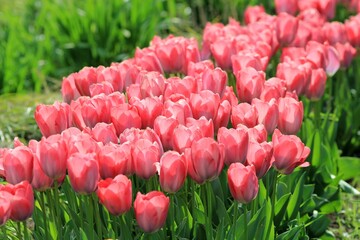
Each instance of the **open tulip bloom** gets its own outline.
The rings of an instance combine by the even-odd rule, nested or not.
[[[245,12],[245,26],[232,18],[229,24],[209,23],[205,27],[201,45],[193,38],[171,36],[164,38],[154,37],[149,47],[136,50],[134,57],[119,63],[112,63],[110,67],[85,67],[77,72],[64,77],[61,90],[64,102],[37,106],[34,116],[43,137],[39,141],[31,140],[27,146],[16,140],[12,149],[0,149],[0,174],[7,182],[0,186],[0,224],[6,233],[8,222],[24,222],[24,228],[19,224],[13,228],[16,239],[50,239],[85,238],[92,239],[118,238],[125,239],[138,238],[164,239],[170,238],[195,239],[292,239],[316,230],[306,228],[318,219],[312,212],[322,210],[311,196],[315,195],[311,174],[332,170],[327,168],[314,169],[322,164],[315,157],[325,154],[323,145],[312,155],[307,143],[316,148],[317,134],[310,139],[306,134],[319,133],[320,112],[312,113],[317,117],[312,129],[303,130],[303,119],[309,120],[310,107],[305,112],[304,107],[321,100],[327,83],[339,68],[349,67],[359,45],[360,15],[350,18],[344,24],[327,22],[334,14],[335,0],[287,1],[275,0],[276,15],[268,15],[262,6],[249,7]],[[266,72],[267,68],[281,50],[281,57],[271,73]],[[34,233],[30,233],[25,221],[30,217],[35,223]],[[309,167],[308,156],[316,163],[307,170],[299,167]]]

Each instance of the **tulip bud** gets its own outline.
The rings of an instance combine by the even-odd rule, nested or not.
[[[174,130],[179,124],[179,123],[176,119],[172,118],[168,118],[163,116],[159,116],[155,119],[154,124],[154,130],[159,137],[165,150],[173,149],[172,143],[172,139],[174,131]]]
[[[273,161],[273,147],[271,141],[270,143],[266,142],[259,143],[253,139],[250,139],[249,142],[246,160],[248,165],[254,165],[255,167],[256,174],[259,179],[263,177],[265,175],[272,165]]]
[[[117,216],[122,214],[130,210],[132,203],[132,185],[130,180],[125,176],[119,173],[114,179],[108,178],[104,180],[99,181],[97,185],[97,190],[96,192],[99,199],[100,203],[104,205],[109,212],[113,215]]]
[[[254,68],[249,67],[244,69],[243,69],[236,73],[236,86],[238,97],[241,102],[246,102],[250,103],[253,98],[259,98],[262,91],[264,87],[265,79],[265,74],[264,72],[255,70]]]
[[[299,20],[295,17],[288,14],[284,12],[280,13],[279,13],[276,19],[276,35],[278,40],[282,46],[285,46],[291,43],[294,39],[296,35],[298,28],[298,24]]]
[[[302,102],[295,99],[291,97],[286,97],[282,98],[279,98],[278,101],[279,114],[278,127],[281,132],[285,134],[295,134],[300,130],[302,123],[304,111]]]
[[[228,183],[230,191],[232,195],[235,200],[241,203],[248,203],[252,201],[257,196],[259,184],[258,186],[258,179],[256,175],[255,166],[245,166],[240,163],[232,163],[229,168],[227,172],[228,176]]]
[[[314,100],[319,99],[321,98],[325,90],[325,88],[327,77],[326,73],[323,68],[319,68],[317,69],[313,69],[312,71],[311,80],[309,84],[305,90],[305,94],[307,98]]]
[[[304,162],[310,153],[310,149],[306,146],[302,142],[298,136],[294,135],[283,135],[279,130],[275,129],[272,139],[274,148],[273,155],[275,160],[273,164],[276,169],[281,173],[286,174],[291,174],[296,166],[300,166],[301,167],[305,167],[309,166],[309,162]]]
[[[132,155],[134,166],[134,168],[136,175],[144,179],[148,179],[154,175],[156,174],[156,168],[154,164],[160,160],[161,155],[162,151],[160,150],[160,146],[155,142],[151,142],[150,140],[146,139],[140,139],[135,142],[133,146]]]
[[[277,125],[279,114],[278,105],[277,107],[276,100],[271,98],[270,102],[265,102],[261,100],[257,99],[252,99],[252,104],[256,109],[258,113],[258,123],[260,123],[264,125],[268,134],[272,134]]]
[[[21,182],[26,180],[31,182],[33,177],[33,156],[32,152],[29,147],[24,146],[20,146],[13,149],[9,149],[9,150],[5,152],[3,165],[7,182],[13,184],[17,184]]]
[[[178,191],[183,185],[185,181],[187,174],[187,163],[185,158],[183,154],[180,155],[178,152],[173,151],[169,151],[163,154],[158,165],[158,171],[160,182],[161,188],[165,191],[170,193],[174,193]]]
[[[112,108],[111,111],[111,120],[116,130],[117,135],[120,135],[125,129],[134,127],[137,128],[141,128],[141,116],[140,118],[137,108],[129,104],[125,103]]]
[[[153,191],[144,195],[138,192],[136,198],[134,202],[134,210],[136,219],[141,229],[145,232],[151,233],[155,232],[161,228],[165,223],[169,207],[170,202],[169,198],[165,196],[162,192],[157,191]]]

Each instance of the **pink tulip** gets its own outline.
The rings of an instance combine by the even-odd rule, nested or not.
[[[335,22],[329,22],[325,23],[322,29],[325,39],[326,40],[332,45],[336,44],[337,43],[341,43],[343,44],[347,42],[347,38],[345,25],[342,23],[334,21]]]
[[[278,127],[281,132],[285,134],[295,134],[300,130],[302,123],[304,113],[302,112],[304,111],[302,102],[290,97],[285,97],[283,98],[279,98],[278,101],[279,114]]]
[[[260,123],[264,125],[266,129],[266,130],[270,135],[273,132],[277,125],[277,124],[279,116],[278,104],[277,106],[276,101],[274,98],[267,102],[255,98],[252,100],[252,104],[256,109],[258,113],[258,123]]]
[[[99,165],[95,155],[90,153],[86,154],[78,153],[74,153],[68,158],[67,162],[67,166],[69,178],[71,185],[75,192],[82,194],[90,194],[96,190],[98,179],[99,181]]]
[[[141,100],[134,100],[133,104],[136,108],[137,109],[142,121],[142,128],[150,127],[152,128],[154,124],[154,122],[157,116],[161,115],[161,114],[163,110],[163,106],[162,97],[148,97]]]
[[[231,56],[236,53],[235,52],[233,46],[233,40],[228,38],[219,38],[210,45],[211,52],[213,56],[218,67],[225,70],[230,70],[231,68]]]
[[[309,84],[305,90],[305,94],[307,98],[314,100],[320,99],[322,97],[325,90],[325,88],[327,77],[326,73],[323,68],[319,68],[317,69],[313,69],[312,71],[311,80]]]
[[[170,199],[161,192],[157,191],[153,191],[144,195],[138,192],[136,198],[134,202],[134,209],[136,220],[142,230],[149,233],[158,231],[165,223],[170,203]]]
[[[219,95],[208,90],[204,90],[196,94],[191,94],[189,103],[193,114],[194,119],[198,119],[202,116],[206,117],[208,119],[215,119],[217,114],[218,109],[220,102],[220,97]]]
[[[81,95],[77,89],[75,84],[75,80],[74,77],[76,74],[77,73],[73,73],[68,76],[63,78],[61,87],[61,91],[63,99],[64,102],[70,104],[71,101],[76,99],[81,96]]]
[[[345,44],[337,43],[335,45],[336,50],[337,50],[340,62],[342,68],[348,68],[356,54],[356,49],[347,42]]]
[[[163,95],[165,88],[165,78],[158,72],[149,72],[143,71],[136,77],[140,80],[136,80],[139,82],[140,86],[141,99],[148,97],[151,97]]]
[[[28,181],[23,181],[15,185],[9,184],[0,186],[0,196],[5,197],[10,200],[10,208],[11,210],[9,218],[14,221],[24,221],[32,215],[34,208],[34,195],[32,187]]]
[[[295,15],[298,9],[297,4],[297,0],[283,1],[285,0],[275,0],[275,7],[277,14],[282,13],[280,12],[285,12],[291,15]]]
[[[156,142],[152,142],[147,139],[139,139],[134,143],[132,151],[132,155],[134,166],[135,174],[140,177],[144,179],[148,179],[154,175],[156,174],[156,170],[155,163],[159,162],[161,155],[162,151],[161,153],[160,147]]]
[[[280,131],[276,129],[274,133],[272,138],[274,149],[273,155],[275,160],[273,164],[278,171],[283,174],[291,174],[296,166],[305,167],[309,166],[309,162],[304,162],[310,153],[310,149],[306,146],[302,142],[298,136],[292,135],[283,135]]]
[[[101,147],[103,143],[95,141],[90,135],[84,132],[81,133],[73,136],[72,136],[68,139],[69,141],[67,145],[67,148],[68,156],[72,155],[74,153],[82,153],[86,154],[87,153],[92,153],[97,154],[99,151],[100,145]]]
[[[124,84],[125,86],[124,79],[121,78],[121,75],[119,69],[115,66],[109,66],[111,67],[98,68],[97,75],[97,82],[101,83],[102,82],[106,82],[110,84],[114,90],[115,91],[117,91],[122,92],[124,89]]]
[[[160,62],[153,49],[149,48],[139,49],[141,48],[136,48],[135,55],[135,61],[136,65],[143,69],[147,71],[155,71],[160,73],[163,74],[163,69]]]
[[[196,78],[200,78],[201,80],[203,73],[208,69],[214,70],[214,65],[212,61],[210,60],[205,60],[203,61],[202,61],[194,63],[195,62],[190,62],[188,66],[188,70],[187,75]]]
[[[12,184],[17,184],[21,182],[26,180],[31,182],[33,175],[33,155],[31,149],[25,146],[20,146],[13,149],[9,149],[4,156],[3,165],[5,173],[6,181]]]
[[[197,127],[193,127],[189,128],[185,126],[180,124],[174,130],[173,136],[172,139],[172,145],[174,150],[180,153],[184,153],[185,149],[191,147],[192,143],[192,142],[197,141],[203,137],[203,134],[201,130]]]
[[[278,64],[277,68],[276,77],[277,77],[286,81],[287,89],[287,91],[296,91],[297,94],[300,95],[302,94],[310,79],[311,75],[311,70],[303,65],[299,65],[298,63],[294,62],[284,62],[279,64]]]
[[[225,99],[226,100],[230,103],[231,106],[237,105],[238,103],[238,99],[235,94],[232,86],[226,86],[224,92],[224,93],[221,99],[221,103],[223,103]]]
[[[231,111],[232,107],[228,100],[222,100],[220,104],[218,110],[217,115],[214,121],[214,125],[215,131],[216,133],[220,127],[227,127],[229,123],[230,119]]]
[[[186,159],[184,155],[174,151],[168,151],[163,154],[158,165],[158,171],[160,183],[161,188],[165,191],[170,193],[174,193],[178,191],[183,185],[185,181],[187,174],[187,164]]]
[[[180,124],[185,125],[186,119],[190,117],[194,117],[190,106],[187,100],[183,99],[179,99],[175,101],[169,99],[165,101],[163,111],[163,115],[168,118],[172,118],[177,120]]]
[[[226,165],[230,165],[231,163],[238,162],[244,163],[245,161],[248,149],[248,143],[249,139],[248,134],[246,129],[242,129],[240,128],[236,129],[232,128],[228,129],[224,127],[221,127],[218,132],[217,138],[219,143],[223,144],[225,148],[225,157],[224,162]]]
[[[91,129],[87,128],[83,130],[86,131],[98,142],[102,142],[104,144],[106,144],[110,142],[114,143],[118,143],[118,139],[117,135],[116,130],[113,124],[111,122],[110,124],[104,123],[100,122],[102,123],[98,123]]]
[[[252,23],[256,22],[264,16],[266,15],[266,13],[265,8],[261,5],[256,6],[256,5],[254,6],[249,6],[245,9],[244,14],[244,21],[246,25],[248,25]]]
[[[360,22],[360,16],[358,13],[357,17],[351,17],[345,21],[345,29],[348,41],[349,41],[351,45],[355,47],[359,47],[360,45],[360,31],[358,27]],[[360,2],[359,5],[360,7]]]
[[[262,91],[264,87],[265,79],[265,73],[261,71],[257,71],[256,69],[249,67],[244,69],[243,69],[236,73],[236,87],[239,100],[243,102],[247,102],[250,103],[253,98],[259,98]]]
[[[126,176],[119,174],[114,179],[108,178],[104,180],[99,181],[97,185],[97,190],[96,192],[99,199],[100,203],[104,205],[109,212],[113,215],[118,216],[127,212],[130,210],[132,203],[132,185],[130,180]]]
[[[237,74],[237,72],[243,69],[245,69],[249,67],[253,68],[258,71],[262,71],[263,69],[263,67],[260,56],[258,54],[252,53],[247,53],[244,51],[238,53],[237,54],[232,56],[231,61],[232,59],[232,63],[233,73],[236,74]]]
[[[241,203],[248,203],[252,201],[257,196],[259,184],[258,186],[258,179],[256,175],[255,166],[245,166],[240,163],[232,163],[229,168],[227,172],[228,176],[228,183],[230,191],[232,195],[235,200]]]
[[[284,96],[285,94],[286,88],[286,84],[285,80],[278,78],[274,77],[269,79],[264,83],[264,88],[262,92],[261,91],[260,99],[266,102],[268,102],[273,98],[277,99]]]
[[[66,144],[61,135],[53,135],[47,138],[43,137],[39,144],[40,152],[40,156],[39,160],[40,166],[46,175],[55,180],[57,180],[65,175],[66,171],[66,163],[68,151]]]
[[[97,83],[97,72],[96,68],[92,67],[84,67],[78,72],[73,74],[75,84],[78,91],[82,96],[90,96],[90,86],[95,83]]]
[[[298,24],[299,20],[295,17],[288,14],[284,12],[280,12],[282,13],[279,13],[276,19],[276,35],[279,42],[282,46],[285,46],[291,43],[295,38],[298,28]]]
[[[142,121],[140,116],[136,107],[131,105],[127,103],[125,103],[112,108],[111,111],[111,120],[116,130],[116,132],[118,136],[126,129],[134,127],[137,128],[141,128],[142,124]]]
[[[254,127],[250,128],[246,128],[246,126],[239,124],[237,127],[237,129],[241,129],[245,128],[247,131],[249,136],[249,140],[253,140],[259,142],[257,143],[261,143],[267,141],[268,134],[264,125],[263,124],[259,124]]]
[[[188,173],[193,180],[200,184],[204,183],[206,181],[210,181],[218,177],[221,172],[223,168],[225,155],[225,149],[223,144],[217,142],[212,138],[201,138],[201,139],[192,143],[191,148],[186,150],[185,153],[187,159],[188,165]]]
[[[1,190],[1,187],[0,190],[0,226],[3,226],[7,221],[10,217],[11,211],[11,196],[10,194],[6,192]]]
[[[241,103],[236,106],[232,106],[231,117],[230,117],[232,125],[235,129],[238,124],[242,124],[250,128],[255,126],[256,124],[257,126],[258,113],[255,107],[247,103]]]
[[[103,94],[108,95],[114,92],[114,89],[110,82],[101,82],[99,83],[93,84],[89,87],[90,91],[90,96],[93,97],[97,95]]]
[[[97,123],[101,122],[110,123],[111,121],[109,104],[108,104],[106,96],[104,94],[100,94],[88,99],[81,104],[81,114],[84,121],[85,125],[91,128],[93,128]]]
[[[69,104],[56,102],[52,105],[47,105],[41,104],[36,107],[34,115],[36,122],[39,127],[42,134],[46,137],[51,135],[60,133],[64,130],[72,126],[72,121],[70,112],[70,108]]]
[[[225,90],[226,84],[227,86],[228,78],[227,73],[218,67],[214,69],[209,69],[209,68],[204,71],[202,75],[202,82],[201,86],[202,90],[209,90],[215,93],[219,94],[220,97],[222,97]]]
[[[209,137],[213,138],[214,136],[214,125],[212,119],[209,119],[209,120],[204,117],[200,117],[199,119],[189,118],[186,119],[186,127],[190,128],[195,127],[195,128],[199,128],[202,133],[202,136],[205,137]]]
[[[164,99],[167,100],[173,95],[183,96],[183,98],[189,98],[191,93],[195,93],[197,92],[198,84],[198,80],[191,76],[187,76],[182,79],[177,77],[174,77],[167,79],[167,83],[165,87],[164,94]]]
[[[273,147],[272,143],[264,142],[260,143],[254,140],[255,139],[250,139],[249,142],[247,154],[246,161],[248,165],[254,165],[255,167],[256,174],[258,178],[262,178],[265,175],[272,165],[273,161]]]
[[[110,178],[114,178],[120,174],[127,175],[131,175],[133,172],[131,149],[132,145],[128,142],[119,145],[111,143],[102,147],[101,148],[98,155],[99,171],[102,179]]]
[[[159,116],[155,119],[154,124],[154,130],[159,137],[165,150],[173,149],[172,144],[172,139],[174,131],[174,130],[179,124],[180,123],[176,120],[178,119],[163,117],[165,116]]]

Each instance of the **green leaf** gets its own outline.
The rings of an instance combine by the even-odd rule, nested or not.
[[[217,196],[216,199],[216,214],[220,222],[222,222],[222,220],[225,225],[228,225],[230,222],[231,221],[228,213],[223,201]]]
[[[315,220],[313,220],[311,224],[308,227],[308,228],[315,237],[319,237],[324,234],[331,221],[330,220],[326,215],[318,215]]]
[[[274,208],[275,213],[274,222],[275,226],[279,226],[279,225],[285,214],[289,200],[290,200],[291,193],[288,193],[284,195],[279,199],[277,201],[275,204],[275,210]]]
[[[297,226],[277,236],[276,240],[288,240],[297,239],[299,236],[302,230],[303,226]]]
[[[293,193],[290,198],[287,209],[287,216],[289,220],[294,219],[298,213],[299,212],[299,208],[302,201],[303,192],[304,184],[305,172],[304,172],[298,181],[295,188]]]
[[[359,176],[360,166],[360,158],[354,157],[340,157],[339,162],[338,160],[339,173],[342,177],[343,180],[348,180],[353,178]]]

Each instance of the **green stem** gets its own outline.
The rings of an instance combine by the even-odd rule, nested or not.
[[[48,205],[49,203],[49,208],[50,216],[52,224],[54,224],[56,227],[57,231],[59,231],[56,217],[55,208],[53,200],[53,197],[51,193],[51,191],[50,189],[45,191],[46,195]],[[55,238],[57,238],[57,236],[52,236]],[[57,234],[58,236],[58,233]]]
[[[26,220],[22,221],[24,229],[24,239],[26,240],[30,239],[29,236],[28,230],[26,222]]]
[[[213,239],[213,235],[212,220],[212,202],[211,195],[212,187],[210,182],[208,180],[205,184],[205,187],[207,199],[207,204],[206,208],[208,216],[207,219],[207,229],[206,236],[207,234],[207,239]]]
[[[46,214],[45,202],[44,195],[45,193],[44,192],[40,192],[39,194],[40,196],[39,203],[40,201],[40,206],[42,210],[44,225],[45,237],[46,239],[50,239],[49,233],[48,230],[48,226],[49,228]]]
[[[53,191],[55,203],[55,220],[57,227],[58,231],[59,239],[62,239],[62,226],[60,206],[60,201],[58,189],[58,182],[56,179],[54,182],[54,186]]]
[[[17,222],[17,233],[19,234],[17,234],[19,237],[19,239],[23,239],[23,238],[21,230],[21,223],[19,222]]]
[[[102,229],[101,218],[99,210],[99,205],[97,201],[96,195],[94,194],[93,193],[91,197],[92,199],[93,208],[95,209],[95,218],[97,230],[98,237],[101,239],[103,239],[102,236]]]
[[[271,204],[271,221],[274,221],[275,211],[275,204],[276,196],[277,184],[278,172],[276,171],[274,171],[274,174],[272,180],[272,187]],[[265,239],[271,239],[270,235],[271,231],[271,226],[268,230],[267,234],[267,238]]]
[[[191,196],[191,213],[194,214],[195,212],[195,185],[193,180],[189,179],[188,179],[190,182],[191,194],[190,192]],[[193,237],[197,236],[196,235],[196,230],[194,224],[192,227],[193,233]]]
[[[84,198],[88,198],[86,199],[88,208],[89,209],[87,217],[91,231],[91,239],[95,239],[94,235],[94,231],[92,231],[94,227],[94,209],[92,205],[92,201],[91,196],[84,195]]]
[[[246,204],[242,204],[242,206],[244,217],[244,233],[245,239],[248,239],[248,228],[247,213],[247,209]]]
[[[174,240],[176,239],[175,234],[175,215],[174,202],[175,204],[174,199],[174,194],[170,194],[170,227],[171,235],[171,239]]]
[[[239,204],[235,199],[233,202],[234,213],[233,214],[233,227],[234,225],[236,229],[236,225],[238,217],[238,204]],[[232,233],[233,235],[233,239],[236,239],[236,233],[235,229]]]
[[[111,214],[110,213],[111,224],[114,234],[114,239],[116,239],[119,235],[118,224],[117,217]]]

